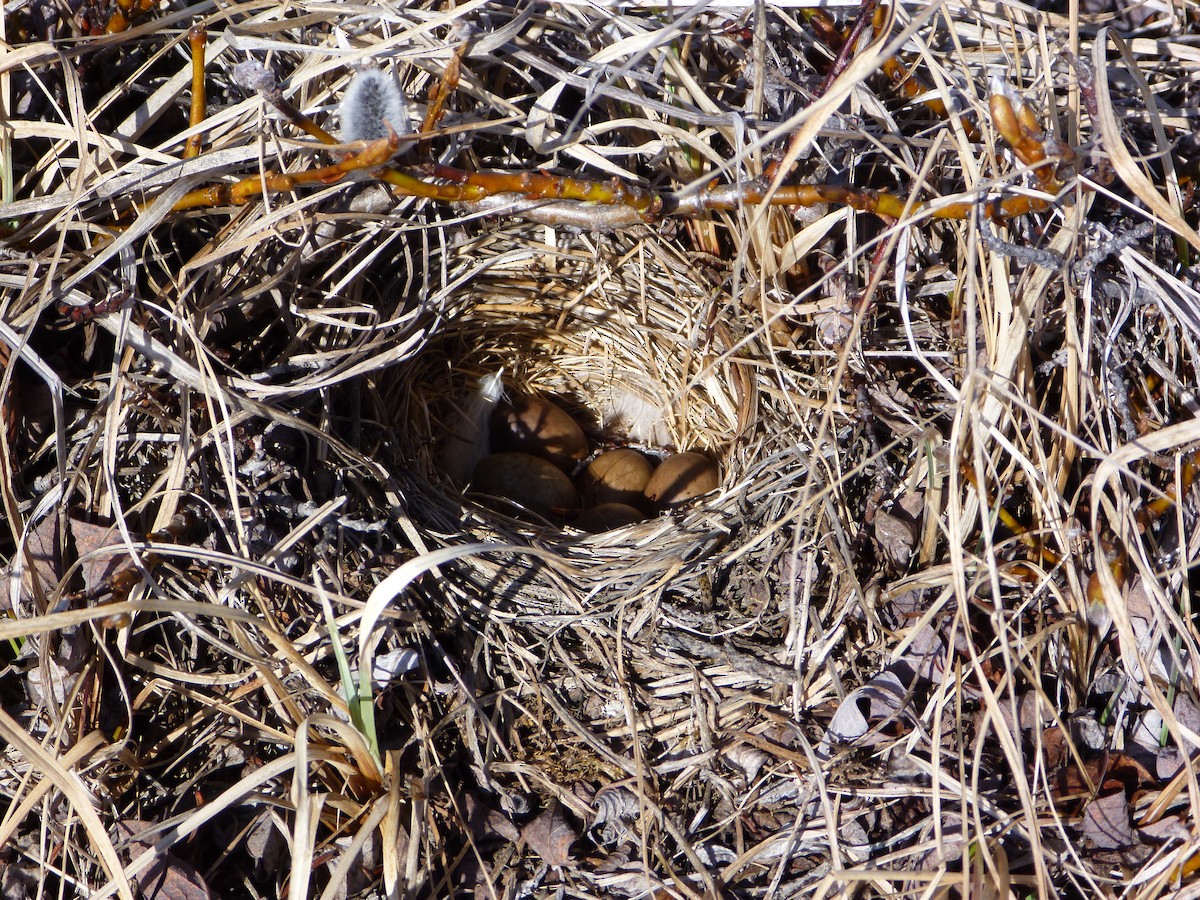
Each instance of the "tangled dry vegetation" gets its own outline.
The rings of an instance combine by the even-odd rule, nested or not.
[[[0,791],[0,895],[294,897],[1195,897],[1200,866],[1200,685],[1195,602],[1197,397],[1200,12],[1193,1],[1035,8],[1012,2],[906,2],[872,28],[870,10],[600,8],[581,4],[125,3],[20,1],[4,5],[4,251],[0,263],[0,494],[5,512]],[[557,398],[600,446],[701,450],[722,463],[721,489],[679,510],[599,534],[524,521],[480,504],[447,469],[446,447],[485,378],[500,372],[507,389]],[[337,103],[359,66],[395,72],[420,122],[439,83],[450,88],[431,137],[406,144],[391,166],[438,186],[454,171],[568,174],[652,192],[674,204],[619,224],[608,205],[502,192],[455,205],[386,191],[368,171],[257,197],[260,176],[337,165],[347,150],[320,146],[232,75],[249,59],[267,66],[292,104],[335,133]],[[834,185],[859,206],[681,202],[692,197],[752,198],[791,184]],[[178,204],[188,192],[241,179],[254,190],[243,205]],[[193,43],[206,46],[207,107],[189,126]],[[996,122],[995,93],[1028,114],[1016,131]],[[941,199],[965,212],[939,220]]]

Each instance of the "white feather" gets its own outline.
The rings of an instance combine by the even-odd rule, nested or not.
[[[605,395],[599,398],[598,407],[602,426],[605,430],[621,434],[637,442],[658,446],[665,446],[671,443],[671,435],[668,422],[673,412],[668,403],[654,399],[645,392],[623,386],[615,386]]]
[[[442,466],[444,473],[457,483],[464,484],[469,480],[478,462],[490,453],[489,423],[492,411],[504,394],[501,369],[480,379],[476,390],[467,400],[446,438],[442,454]]]

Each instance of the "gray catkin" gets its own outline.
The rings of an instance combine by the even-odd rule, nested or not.
[[[388,125],[399,135],[410,133],[412,129],[406,102],[399,86],[391,75],[376,69],[367,69],[358,73],[347,88],[340,105],[340,118],[342,126],[342,140],[347,143],[362,140],[369,141],[389,137]]]

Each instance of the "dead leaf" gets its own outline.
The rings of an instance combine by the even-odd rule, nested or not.
[[[595,813],[594,826],[621,822],[627,820],[631,821],[637,818],[640,812],[640,805],[637,795],[631,790],[623,785],[603,787],[597,794],[594,801]]]
[[[1060,726],[1054,724],[1044,729],[1042,733],[1042,747],[1046,768],[1051,771],[1055,770],[1066,758],[1069,751],[1066,738]]]
[[[254,876],[256,880],[264,880],[279,870],[286,850],[286,838],[280,831],[274,820],[267,814],[261,814],[247,832],[245,839],[246,852],[254,863]]]
[[[419,651],[410,647],[393,650],[375,657],[373,664],[372,675],[373,682],[377,688],[382,689],[399,680],[405,675],[418,669],[422,663]]]
[[[194,867],[170,852],[165,852],[135,879],[139,895],[144,900],[211,900],[212,895],[202,877]],[[152,823],[139,820],[123,820],[117,824],[118,834],[128,839],[126,854],[131,860],[155,845],[156,832],[152,832],[150,837],[143,839],[140,835],[152,827]]]
[[[870,733],[873,728],[901,712],[908,691],[895,673],[885,670],[874,677],[868,684],[853,691],[842,700],[829,725],[818,752],[828,754],[833,745],[856,744],[864,747],[892,739],[886,728],[875,734]]]
[[[834,348],[842,347],[853,333],[854,319],[853,312],[848,306],[821,310],[814,314],[813,321],[818,339],[823,346]]]
[[[1155,773],[1160,782],[1169,781],[1177,776],[1187,761],[1185,756],[1175,747],[1164,747],[1157,750],[1155,757]]]
[[[1066,718],[1072,743],[1081,751],[1092,752],[1099,752],[1106,746],[1107,736],[1104,729],[1090,712],[1085,714],[1073,715]]]
[[[547,809],[523,828],[522,837],[531,849],[548,865],[554,867],[564,867],[572,861],[571,847],[579,837],[578,831],[567,818],[558,801],[552,801]]]
[[[752,784],[758,777],[764,766],[769,765],[772,759],[767,753],[756,747],[745,743],[738,743],[724,751],[723,755],[728,762],[742,771],[748,784]]]
[[[65,702],[68,695],[75,686],[77,679],[66,667],[49,657],[45,662],[30,669],[25,677],[30,699],[36,704],[51,704],[60,708]]]
[[[1111,753],[1097,755],[1085,760],[1083,770],[1071,758],[1065,766],[1056,773],[1051,793],[1057,805],[1086,798],[1094,789],[1103,793],[1119,792],[1126,801],[1139,789],[1158,785],[1158,781],[1141,762],[1128,754]]]
[[[491,840],[514,842],[520,838],[520,831],[507,815],[489,805],[481,795],[467,794],[466,803],[468,813],[467,817],[470,829],[476,840],[482,843]]]
[[[113,545],[120,542],[120,532],[113,524],[99,525],[85,521],[73,514],[69,519],[69,525],[81,566],[85,589],[90,592],[99,593],[111,586],[115,577],[135,567],[127,551]],[[112,552],[88,558],[96,550],[112,547]]]
[[[40,608],[47,598],[58,591],[63,575],[75,559],[82,558],[80,569],[84,589],[101,597],[111,592],[114,582],[124,573],[133,571],[134,564],[127,552],[118,546],[119,532],[112,524],[98,525],[84,520],[80,515],[73,513],[67,517],[68,542],[65,547],[60,536],[60,514],[54,514],[42,520],[27,536],[25,557],[21,566],[21,604],[33,608]],[[60,594],[69,594],[79,586],[72,578],[73,586],[64,586]],[[3,572],[10,579],[18,569],[11,564]],[[9,607],[10,593],[6,590],[0,606]],[[93,552],[110,546],[112,551],[88,558]]]
[[[487,815],[480,838],[494,837],[505,841],[516,842],[520,836],[520,831],[504,813],[498,810],[491,810]]]
[[[1123,790],[1112,794],[1097,798],[1086,805],[1080,827],[1080,834],[1096,848],[1103,850],[1116,850],[1134,845],[1137,841],[1131,822],[1129,802]]]
[[[939,684],[943,681],[946,664],[946,647],[943,640],[931,625],[927,624],[921,627],[900,656],[889,666],[903,683],[911,683],[914,677],[931,684]]]
[[[1170,840],[1174,840],[1184,843],[1192,842],[1193,837],[1191,831],[1178,816],[1172,815],[1138,829],[1138,834],[1141,839],[1153,843],[1164,843]]]
[[[923,491],[914,491],[905,494],[898,499],[897,505],[904,515],[914,526],[918,524],[925,509],[925,496]]]
[[[40,609],[46,597],[56,589],[62,577],[64,555],[59,532],[59,516],[53,513],[38,523],[28,535],[25,544],[25,556],[23,560],[16,560],[4,569],[4,595],[0,602],[0,608],[11,609],[11,592],[9,588],[9,580],[20,571],[20,603],[26,607]]]
[[[1105,771],[1103,789],[1119,786],[1125,790],[1127,796],[1131,796],[1136,790],[1157,785],[1157,780],[1139,760],[1127,754],[1115,753],[1109,755]]]
[[[1194,731],[1200,728],[1200,707],[1189,691],[1181,691],[1176,696],[1173,708],[1177,721],[1183,729]]]
[[[888,512],[878,511],[874,520],[874,533],[875,539],[884,555],[895,568],[902,570],[906,568],[910,559],[916,535],[911,525],[899,517]]]
[[[168,854],[156,862],[138,878],[139,894],[145,900],[210,900],[212,895],[199,872],[189,864],[170,854]]]

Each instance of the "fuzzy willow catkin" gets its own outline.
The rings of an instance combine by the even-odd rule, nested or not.
[[[340,118],[342,126],[342,140],[347,143],[355,141],[375,141],[389,136],[389,129],[399,135],[411,133],[412,128],[406,100],[397,82],[391,75],[379,70],[365,69],[356,75],[345,92],[340,105]]]

